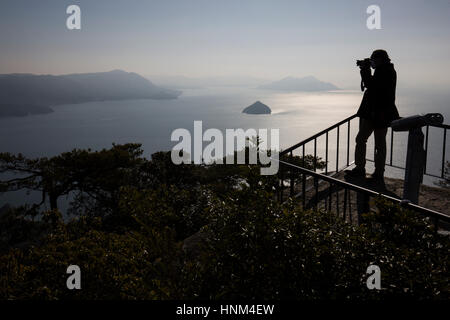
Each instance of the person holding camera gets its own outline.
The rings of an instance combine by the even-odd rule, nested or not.
[[[386,139],[387,129],[392,121],[399,118],[399,114],[395,102],[396,81],[397,77],[394,67],[386,51],[381,49],[373,51],[371,57],[363,60],[358,60],[356,65],[360,67],[361,81],[361,90],[365,90],[362,101],[357,113],[360,119],[359,126],[359,131],[356,138],[355,157],[355,169],[347,171],[347,175],[354,176],[365,177],[366,173],[365,169],[366,159],[366,146],[367,140],[372,133],[374,133],[375,143],[375,169],[370,178],[379,181],[384,181],[384,175],[386,156]],[[371,67],[375,70],[373,76],[371,72]]]

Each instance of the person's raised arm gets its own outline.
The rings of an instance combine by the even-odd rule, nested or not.
[[[369,88],[372,86],[373,80],[370,67],[364,67],[360,69],[361,78],[365,88]]]

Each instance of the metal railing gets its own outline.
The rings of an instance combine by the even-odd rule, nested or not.
[[[446,152],[447,134],[447,130],[450,130],[450,125],[444,124],[438,125],[425,125],[425,136],[424,147],[426,158],[425,157],[424,175],[435,178],[444,179],[445,177]],[[429,132],[430,127],[437,128],[442,128],[442,151],[440,169],[441,173],[439,175],[434,173],[427,170],[427,162],[429,146],[429,138],[430,134]],[[394,164],[393,159],[394,134],[393,129],[389,127],[390,133],[390,152],[389,161],[386,162],[386,165],[397,169],[405,170],[405,167],[397,164]],[[374,159],[365,159],[370,162],[374,162]]]
[[[306,209],[310,208],[332,210],[335,206],[335,211],[338,215],[342,215],[343,219],[348,219],[352,222],[356,221],[358,224],[360,219],[360,213],[364,213],[369,211],[368,204],[368,198],[373,197],[381,197],[389,201],[397,204],[407,209],[417,212],[433,219],[437,230],[440,222],[450,223],[450,216],[437,211],[426,208],[409,202],[405,202],[400,199],[366,188],[341,180],[280,160],[280,167],[286,166],[301,175],[303,180],[303,191],[295,197],[301,196],[303,208]],[[312,177],[314,184],[314,193],[310,198],[311,202],[307,202],[308,190],[305,186],[305,181],[307,176]],[[320,180],[328,183],[328,188],[323,188],[321,196],[318,188]],[[352,211],[352,200],[351,191],[356,192],[356,200]],[[343,192],[343,201],[339,201],[339,194]],[[351,216],[356,211],[357,215]],[[335,197],[336,201],[333,201],[333,196]]]
[[[351,121],[358,117],[355,114],[280,152],[280,181],[278,193],[278,199],[283,203],[285,190],[285,172],[289,170],[289,196],[295,198],[301,197],[304,207],[321,207],[327,210],[331,209],[332,204],[336,204],[336,213],[343,212],[344,218],[348,215],[352,221],[352,213],[356,210],[358,218],[361,212],[368,211],[368,199],[372,196],[381,196],[392,202],[399,203],[410,209],[435,219],[436,227],[440,220],[450,222],[450,217],[442,213],[413,204],[405,202],[397,198],[344,181],[332,177],[353,164],[350,160]],[[428,154],[429,127],[443,128],[443,137],[441,175],[436,175],[426,171],[426,164],[424,174],[438,178],[444,178],[446,143],[446,132],[450,126],[444,125],[426,125],[425,145],[424,149]],[[322,173],[317,172],[317,140],[325,135],[325,167]],[[329,167],[329,135],[332,130],[336,130],[336,153],[334,157],[335,163],[335,170],[330,176]],[[306,155],[305,146],[309,143],[313,143],[313,159],[312,170],[306,168],[305,163]],[[394,131],[390,128],[390,158],[385,165],[400,169],[406,169],[393,163],[394,136]],[[346,158],[344,162],[340,161],[340,143],[342,126],[346,132],[346,147],[345,152]],[[293,165],[294,153],[298,149],[301,154],[302,166]],[[356,205],[352,206],[350,191],[357,191],[357,198]],[[300,177],[300,191],[296,192],[296,181]],[[328,182],[328,188],[323,188],[324,182]],[[307,195],[311,196],[310,201],[306,202]],[[334,192],[335,200],[331,199]]]
[[[306,152],[305,149],[306,145],[310,142],[314,142],[313,160],[313,169],[315,173],[317,169],[317,141],[320,136],[325,136],[325,175],[329,174],[329,134],[331,131],[336,129],[336,153],[335,162],[336,160],[335,169],[335,174],[343,170],[351,165],[350,158],[350,135],[351,121],[358,116],[355,114],[351,116],[298,143],[291,147],[281,151],[279,155],[281,159],[284,155],[288,155],[291,163],[294,156],[294,151],[301,148],[302,159],[305,161]],[[344,167],[339,167],[340,128],[345,125],[347,126],[347,136],[346,161]],[[281,182],[279,196],[280,201],[283,202],[284,184],[284,175],[285,167],[280,165],[280,178]],[[295,177],[291,169],[290,182],[290,196],[294,196],[294,191]],[[304,162],[303,163],[303,167],[305,167]]]
[[[355,114],[337,123],[302,141],[289,148],[286,149],[280,152],[280,156],[288,154],[293,155],[293,151],[299,148],[302,148],[303,157],[305,154],[305,145],[313,140],[314,144],[314,155],[316,158],[317,152],[317,139],[321,136],[325,135],[326,139],[326,160],[325,158],[326,164],[325,172],[328,173],[328,154],[329,136],[329,132],[335,129],[337,130],[337,138],[336,167],[336,171],[339,171],[339,155],[340,133],[340,127],[347,124],[347,162],[346,160],[347,168],[350,164],[349,158],[350,156],[350,122],[358,116]]]

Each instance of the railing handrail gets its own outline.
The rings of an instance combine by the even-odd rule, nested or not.
[[[357,117],[357,114],[354,114],[337,123],[329,127],[310,137],[292,146],[287,149],[283,150],[280,152],[280,156],[288,153],[300,147],[305,144],[326,133],[327,132],[332,130]]]
[[[327,142],[328,140],[328,132],[332,131],[332,130],[337,128],[339,136],[339,128],[346,123],[348,123],[348,139],[350,139],[350,123],[354,118],[358,117],[356,113],[350,116],[315,134],[284,150],[281,150],[279,154],[282,156],[292,152],[300,147],[304,148],[307,143],[314,140],[316,149],[316,144],[317,138],[323,135],[327,135]],[[444,133],[443,139],[441,173],[442,174],[438,175],[427,172],[426,163],[424,170],[424,175],[443,179],[444,177],[445,156],[446,146],[446,140],[447,130],[450,130],[450,125],[445,123],[441,124],[428,124],[424,126],[426,131],[425,138],[425,146],[424,146],[427,158],[428,144],[429,128],[432,127],[438,128],[442,128]],[[390,141],[391,145],[390,158],[389,163],[386,163],[386,165],[402,169],[406,169],[403,167],[395,166],[392,161],[393,157],[392,153],[393,149],[393,139],[394,131],[391,127],[391,137]],[[347,167],[349,163],[349,150],[347,150]],[[349,149],[349,141],[347,141],[347,149]],[[366,160],[374,162],[372,161],[374,160],[368,159]]]
[[[450,223],[450,216],[444,214],[440,212],[436,211],[414,204],[410,202],[405,202],[400,199],[395,198],[382,193],[377,192],[357,185],[328,176],[296,165],[287,162],[282,160],[278,160],[279,162],[284,164],[295,168],[303,173],[314,177],[343,187],[358,192],[363,193],[370,196],[380,196],[392,202],[396,202],[403,207],[418,212],[422,213],[430,217],[445,221]]]
[[[430,124],[426,126],[435,127],[447,129],[450,129],[450,125],[446,124]]]
[[[280,156],[288,153],[296,149],[322,135],[329,131],[333,130],[337,127],[342,125],[347,122],[352,120],[357,117],[356,113],[335,124],[304,140],[280,152]],[[450,129],[450,125],[446,124],[429,124],[428,127],[435,127],[447,129]]]

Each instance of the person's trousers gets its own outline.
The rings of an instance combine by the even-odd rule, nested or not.
[[[372,122],[366,119],[360,118],[359,131],[356,137],[355,158],[355,164],[357,168],[364,169],[366,162],[366,147],[367,141],[372,132],[374,133],[375,143],[375,172],[379,174],[383,174],[385,166],[386,158],[386,140],[387,128],[374,128]]]

